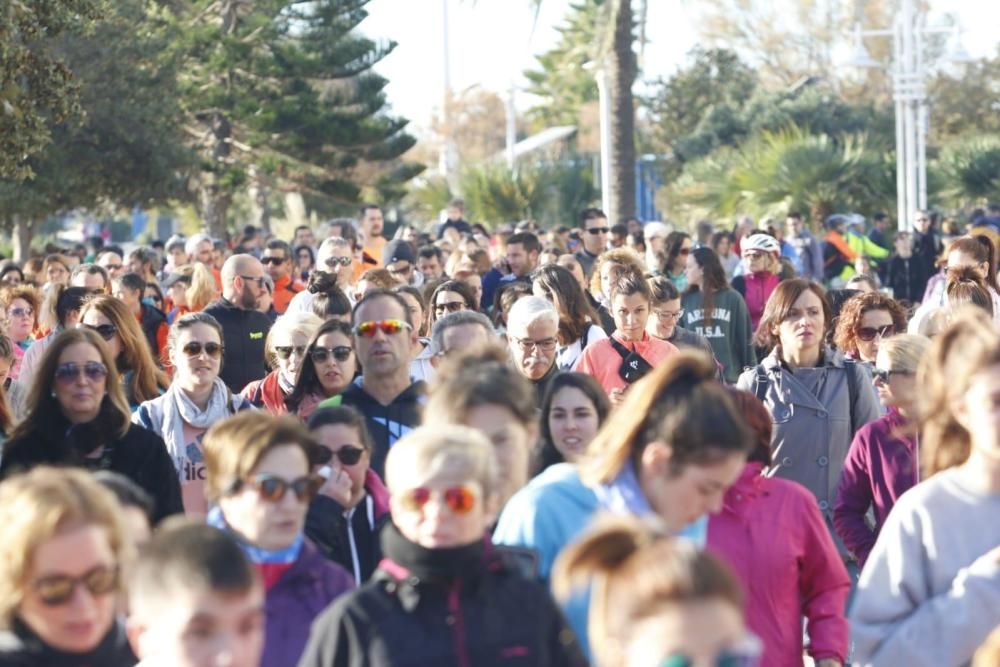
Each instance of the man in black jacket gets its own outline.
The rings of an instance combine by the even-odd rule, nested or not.
[[[204,312],[216,318],[223,327],[223,342],[225,349],[220,377],[234,393],[238,393],[250,382],[264,377],[268,372],[265,361],[265,340],[271,326],[271,321],[266,315],[256,310],[257,299],[264,288],[264,268],[259,260],[248,254],[238,254],[230,257],[222,267],[221,275],[223,286],[223,297],[207,307]]]

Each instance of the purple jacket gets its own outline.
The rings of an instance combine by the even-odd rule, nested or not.
[[[919,471],[916,434],[908,434],[912,424],[893,407],[885,416],[864,426],[857,431],[848,453],[839,484],[833,519],[834,529],[845,545],[859,559],[859,564],[863,566],[890,511],[900,496],[918,482]],[[870,506],[874,508],[875,526],[871,529],[864,520]]]
[[[326,559],[307,539],[298,558],[266,593],[265,609],[266,621],[264,649],[260,665],[264,667],[287,667],[297,664],[306,645],[313,620],[338,596],[354,588],[354,579],[346,570]]]

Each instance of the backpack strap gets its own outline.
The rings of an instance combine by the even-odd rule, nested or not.
[[[628,348],[618,341],[612,337],[609,337],[608,339],[613,347],[619,354],[625,360],[632,352]]]
[[[858,394],[858,389],[857,366],[855,360],[844,358],[844,368],[846,375],[849,399],[849,417],[851,425],[852,433],[856,431],[855,424],[855,406]]]
[[[769,387],[770,381],[765,370],[761,364],[758,364],[755,368],[755,373],[753,393],[763,404]]]

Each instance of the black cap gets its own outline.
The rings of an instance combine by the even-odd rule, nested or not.
[[[409,242],[398,239],[389,242],[385,247],[383,253],[383,265],[387,266],[399,261],[406,261],[412,264],[416,261],[414,248]]]

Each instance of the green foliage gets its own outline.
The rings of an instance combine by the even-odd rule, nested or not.
[[[931,102],[930,112],[931,116],[930,130],[932,139],[944,143],[954,139],[987,133],[1000,134],[1000,53],[991,58],[981,60],[962,66],[960,71],[941,74],[932,79],[928,87],[928,96]]]
[[[9,223],[14,217],[36,221],[74,208],[93,208],[103,203],[121,206],[146,205],[186,195],[183,177],[191,157],[180,143],[179,108],[176,102],[176,62],[170,58],[167,46],[171,37],[165,26],[155,20],[153,6],[142,0],[116,0],[105,17],[95,22],[87,35],[68,33],[42,40],[38,45],[65,65],[79,88],[77,103],[81,112],[76,122],[58,122],[50,117],[43,128],[52,141],[22,164],[35,175],[23,182],[16,178],[0,179],[0,220]]]
[[[944,187],[941,194],[945,201],[957,207],[976,206],[991,202],[1000,201],[1000,135],[988,135],[955,143],[944,148],[935,166],[944,181]]]
[[[176,21],[185,27],[181,47],[186,65],[180,93],[192,124],[203,128],[196,140],[205,158],[201,188],[210,198],[224,203],[216,212],[225,219],[225,204],[244,183],[236,175],[249,173],[253,165],[277,190],[296,190],[322,210],[355,204],[364,196],[401,196],[401,185],[421,169],[400,159],[416,142],[405,130],[407,121],[386,114],[385,80],[370,69],[395,48],[393,42],[377,43],[357,33],[357,26],[367,15],[364,7],[368,0],[269,0],[234,4],[197,0]]]
[[[489,225],[518,220],[532,219],[544,226],[571,224],[576,212],[592,204],[597,196],[589,163],[569,161],[545,164],[520,169],[513,174],[505,165],[491,164],[467,170],[461,177],[461,190],[464,195],[470,220],[483,221]]]
[[[538,68],[524,73],[529,82],[528,92],[541,98],[543,103],[529,110],[528,115],[538,128],[578,124],[581,110],[584,104],[597,100],[597,90],[593,72],[583,69],[583,65],[595,58],[597,45],[600,39],[599,20],[602,16],[605,0],[581,0],[571,6],[564,25],[557,29],[561,36],[556,47],[537,57]]]
[[[671,213],[684,218],[700,214],[708,214],[725,217],[743,213],[759,215],[779,215],[789,210],[808,210],[818,217],[836,210],[870,211],[887,208],[893,195],[893,182],[885,176],[893,173],[891,164],[887,163],[885,147],[862,134],[837,139],[825,134],[814,134],[793,125],[778,132],[764,131],[738,149],[724,148],[707,157],[687,165],[681,177],[668,189],[666,204]]]
[[[78,119],[80,114],[78,101],[79,87],[68,67],[47,48],[52,37],[66,31],[85,31],[103,8],[101,0],[6,0],[0,4],[0,177],[21,180],[32,176],[33,171],[26,161],[49,144],[51,123]]]

